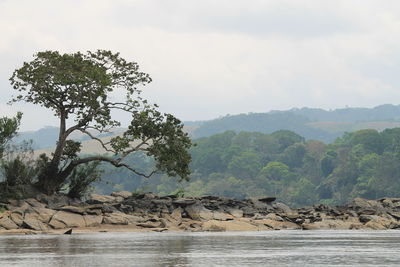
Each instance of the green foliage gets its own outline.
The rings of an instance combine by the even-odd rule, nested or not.
[[[0,118],[0,160],[3,156],[4,150],[5,150],[7,145],[12,138],[16,136],[20,123],[22,117],[22,113],[18,112],[16,117],[12,118],[10,118],[4,117]]]
[[[106,162],[116,167],[123,167],[140,176],[149,177],[158,172],[163,172],[170,176],[188,179],[190,173],[189,166],[192,157],[187,151],[191,146],[191,140],[184,131],[181,121],[170,114],[162,113],[157,110],[158,106],[149,104],[147,100],[142,98],[139,85],[144,86],[152,81],[150,76],[140,71],[137,63],[126,61],[117,53],[101,50],[95,52],[62,54],[56,51],[47,51],[37,53],[32,61],[24,63],[22,67],[14,71],[10,79],[12,87],[20,93],[11,102],[23,101],[39,105],[53,111],[54,115],[60,119],[60,130],[55,150],[51,158],[46,161],[41,172],[39,173],[37,186],[45,193],[52,194],[61,189],[71,175],[77,175],[84,170],[80,168],[77,174],[73,171],[81,165],[98,161]],[[114,156],[100,155],[92,155],[85,157],[79,155],[81,143],[68,139],[74,131],[79,131],[97,142]],[[93,135],[93,130],[99,135],[108,133],[110,129],[122,124],[112,116],[114,111],[125,112],[129,113],[132,118],[127,130],[121,135],[113,138],[107,144]],[[150,157],[154,159],[153,169],[144,174],[125,161],[130,154],[144,152]],[[122,99],[115,100],[111,93],[117,90]],[[68,122],[72,122],[72,126],[67,127]],[[81,194],[81,188],[75,194]]]
[[[216,195],[228,197],[243,198],[255,196],[270,195],[276,196],[278,200],[294,206],[312,205],[317,203],[337,205],[344,204],[359,196],[374,199],[386,196],[395,197],[400,197],[400,160],[398,146],[400,138],[400,130],[392,129],[379,133],[364,131],[346,134],[335,142],[328,145],[318,141],[305,141],[294,133],[282,132],[270,135],[257,133],[235,133],[230,131],[206,138],[196,139],[197,146],[191,149],[193,160],[191,167],[193,171],[190,181],[177,185],[165,177],[156,175],[151,181],[146,179],[135,179],[135,183],[127,183],[132,179],[125,179],[123,174],[114,176],[118,184],[131,188],[147,187],[149,190],[157,193],[168,194],[182,188],[187,196]],[[150,168],[151,163],[142,158],[135,160],[141,165]],[[385,144],[378,150],[376,145],[367,144],[370,138],[374,139],[373,144]],[[282,136],[291,137],[288,142],[282,142]],[[281,144],[287,147],[283,150],[279,148]],[[102,190],[110,190],[99,185]]]
[[[73,171],[67,179],[65,185],[68,189],[67,195],[72,198],[79,198],[83,197],[88,194],[91,188],[92,183],[100,181],[100,175],[101,171],[97,168],[100,162],[91,162],[86,164],[83,164],[74,169]]]

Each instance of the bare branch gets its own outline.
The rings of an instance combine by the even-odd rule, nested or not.
[[[117,153],[113,150],[108,148],[107,145],[108,144],[110,144],[110,142],[108,142],[104,143],[101,139],[94,136],[88,131],[85,130],[81,128],[76,129],[87,135],[92,139],[98,141],[103,148],[108,152],[115,153],[113,154]]]

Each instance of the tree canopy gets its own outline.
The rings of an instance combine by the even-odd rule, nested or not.
[[[162,113],[157,110],[158,106],[149,104],[147,100],[142,98],[140,86],[144,86],[151,82],[150,75],[140,71],[138,63],[125,60],[117,53],[101,50],[95,52],[63,54],[56,51],[47,51],[37,53],[32,61],[24,63],[22,67],[14,71],[10,80],[13,87],[18,93],[10,102],[23,101],[39,105],[50,110],[59,118],[60,128],[57,144],[54,152],[50,158],[42,157],[45,167],[38,177],[38,185],[41,190],[49,194],[56,192],[68,179],[77,166],[95,161],[107,162],[116,167],[123,167],[139,175],[147,177],[158,171],[162,171],[171,176],[178,176],[182,179],[187,179],[189,174],[189,163],[191,158],[187,150],[191,145],[191,141],[184,131],[181,121],[170,114]],[[70,134],[79,131],[95,140],[112,155],[94,155],[86,157],[79,156],[81,143],[69,139]],[[121,126],[121,122],[115,118],[112,113],[117,110],[131,114],[132,119],[126,131],[122,134],[113,138],[107,143],[96,137],[96,134],[107,132],[113,128]],[[140,151],[155,159],[155,169],[147,173],[141,173],[124,161],[128,155]],[[117,93],[124,99],[116,99],[112,96],[112,91]]]

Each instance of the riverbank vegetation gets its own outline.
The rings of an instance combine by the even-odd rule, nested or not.
[[[186,180],[190,173],[189,169],[190,155],[187,150],[191,145],[191,140],[183,130],[183,124],[171,114],[158,112],[158,105],[149,104],[146,99],[142,98],[140,86],[144,86],[151,82],[150,75],[140,71],[137,63],[124,60],[118,53],[102,50],[98,50],[94,52],[65,54],[54,51],[37,52],[32,61],[24,63],[22,67],[14,71],[10,79],[11,84],[18,93],[9,103],[22,101],[43,107],[51,111],[59,120],[59,133],[55,148],[51,155],[42,154],[38,159],[25,158],[29,153],[29,148],[20,150],[24,145],[16,146],[18,154],[12,153],[13,149],[8,150],[9,159],[1,158],[5,179],[0,185],[2,198],[7,195],[14,196],[25,195],[28,190],[32,195],[36,191],[51,195],[64,190],[71,197],[81,197],[92,182],[97,181],[98,173],[95,167],[101,162],[105,162],[117,168],[124,168],[140,176],[148,178],[158,171]],[[69,138],[74,132],[79,132],[96,141],[110,154],[107,155],[80,155],[81,143]],[[9,140],[15,136],[22,115],[18,114],[15,119],[2,118],[0,132],[0,153],[3,153]],[[153,169],[140,172],[129,164],[125,159],[134,152],[142,152],[154,160]],[[128,128],[121,134],[112,138],[106,143],[96,136],[107,133],[112,129],[121,125],[115,114],[127,113],[131,118]]]
[[[209,137],[194,140],[196,146],[191,149],[192,160],[191,167],[192,173],[190,181],[178,183],[160,174],[149,180],[138,177],[131,178],[129,173],[110,170],[105,166],[104,180],[96,185],[98,191],[104,193],[124,189],[142,191],[152,191],[160,194],[183,193],[189,196],[214,195],[243,199],[248,197],[265,195],[276,196],[278,200],[294,206],[311,205],[316,203],[333,204],[346,204],[356,197],[375,199],[382,197],[399,197],[400,187],[399,179],[400,171],[400,127],[379,132],[375,130],[362,130],[346,134],[331,144],[311,140],[307,141],[299,135],[290,131],[279,131],[269,134],[229,131]],[[136,155],[132,160],[144,171],[152,165],[151,161],[143,155]]]

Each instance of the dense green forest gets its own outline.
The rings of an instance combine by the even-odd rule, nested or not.
[[[381,197],[400,197],[400,127],[379,132],[375,130],[362,130],[346,134],[331,144],[311,140],[307,141],[302,136],[290,131],[282,130],[269,134],[254,132],[236,132],[230,131],[195,140],[196,146],[191,149],[193,160],[191,165],[192,173],[190,181],[183,181],[178,184],[175,180],[159,174],[149,179],[139,177],[123,170],[110,169],[104,164],[103,180],[95,186],[100,193],[108,193],[113,190],[150,191],[162,194],[184,193],[191,196],[214,195],[238,198],[267,195],[276,196],[278,200],[291,205],[309,205],[317,203],[343,204],[358,196],[373,199]],[[152,168],[153,163],[144,155],[136,155],[128,159],[143,171]]]

